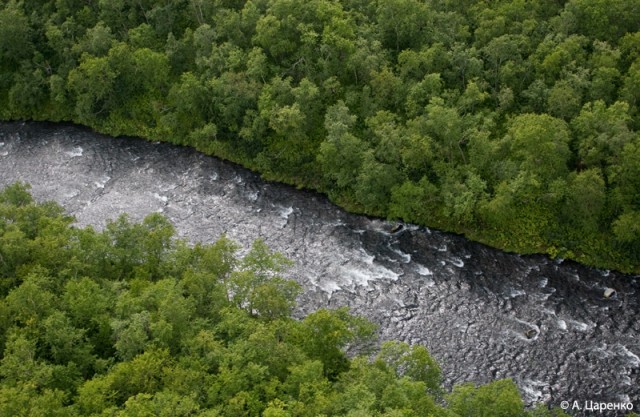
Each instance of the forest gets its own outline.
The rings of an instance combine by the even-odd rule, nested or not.
[[[448,391],[443,388],[440,368],[424,347],[389,341],[377,346],[376,327],[365,319],[349,314],[348,309],[318,310],[301,319],[292,317],[300,285],[282,275],[291,262],[258,239],[242,257],[238,245],[223,235],[214,243],[190,245],[175,238],[172,225],[161,214],[150,214],[140,223],[132,222],[124,215],[107,223],[102,231],[72,226],[74,219],[55,203],[34,203],[26,185],[17,183],[0,191],[0,416],[57,417],[97,416],[128,417],[261,417],[428,417],[560,417],[568,414],[541,406],[527,411],[512,380],[498,380],[485,385],[461,384]]]
[[[640,0],[307,0],[8,0],[0,4],[0,120],[72,121],[111,135],[131,135],[194,147],[205,153],[232,160],[261,173],[263,177],[326,193],[333,201],[350,211],[415,223],[457,233],[492,246],[520,253],[541,253],[626,272],[640,271]]]

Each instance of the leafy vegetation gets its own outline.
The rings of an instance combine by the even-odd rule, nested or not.
[[[441,386],[440,368],[424,347],[386,341],[373,359],[364,356],[349,359],[344,351],[351,347],[367,354],[372,346],[375,326],[343,309],[317,311],[300,320],[290,318],[299,286],[279,275],[289,262],[257,240],[243,257],[237,245],[223,236],[213,244],[189,246],[174,238],[171,224],[159,214],[151,214],[141,224],[132,223],[124,216],[107,224],[103,231],[75,228],[59,206],[49,203],[35,204],[24,185],[14,184],[0,194],[0,416],[106,416],[131,417],[154,416],[258,416],[269,417],[364,416],[405,417],[558,416],[566,414],[541,408],[526,412],[514,383],[506,379],[483,386],[461,385],[446,395]]]
[[[640,0],[515,0],[484,1],[354,0],[185,0],[141,1],[11,0],[0,4],[0,119],[70,120],[115,135],[127,134],[192,146],[202,151],[244,164],[273,179],[319,190],[350,210],[405,220],[460,233],[501,248],[524,253],[541,252],[629,272],[640,272],[640,108]]]

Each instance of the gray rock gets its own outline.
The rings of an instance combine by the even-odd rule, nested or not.
[[[75,126],[31,123],[0,123],[0,187],[18,181],[30,182],[36,200],[55,200],[76,217],[78,226],[92,225],[99,229],[110,219],[126,211],[136,221],[153,212],[162,212],[173,222],[178,234],[191,242],[212,242],[224,232],[246,248],[258,237],[296,263],[288,274],[304,287],[296,316],[302,316],[320,308],[345,306],[379,324],[381,340],[395,339],[425,345],[441,365],[446,386],[467,381],[485,383],[497,378],[513,378],[528,403],[544,398],[554,405],[568,399],[591,399],[616,403],[622,398],[640,398],[640,324],[640,285],[637,278],[611,272],[606,278],[609,285],[625,296],[613,301],[594,296],[593,289],[600,287],[604,273],[569,262],[556,263],[543,256],[521,256],[508,254],[457,236],[407,224],[400,228],[393,223],[345,213],[320,195],[260,180],[259,176],[232,164],[204,156],[191,149],[127,138],[109,138]],[[545,329],[534,333],[527,329]]]

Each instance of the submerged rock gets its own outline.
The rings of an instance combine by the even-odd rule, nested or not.
[[[425,345],[441,365],[446,386],[467,381],[484,383],[496,378],[513,378],[519,386],[527,403],[544,399],[554,406],[567,399],[591,399],[596,392],[598,401],[618,402],[621,397],[640,399],[640,327],[637,319],[640,315],[640,285],[636,279],[611,272],[606,279],[613,293],[603,292],[613,303],[594,296],[594,288],[601,288],[602,272],[569,262],[558,263],[541,256],[522,256],[504,253],[450,234],[400,223],[391,223],[345,213],[322,196],[283,185],[263,182],[256,174],[189,149],[128,138],[112,139],[75,126],[31,123],[0,124],[0,141],[5,154],[0,161],[0,187],[19,180],[31,183],[33,195],[39,200],[55,200],[76,217],[79,226],[104,227],[106,221],[126,212],[136,221],[153,212],[162,212],[172,221],[179,235],[193,242],[212,242],[223,233],[247,247],[258,237],[296,263],[288,273],[306,289],[299,299],[298,317],[323,307],[349,306],[352,312],[367,317],[379,325],[381,340],[393,339]]]

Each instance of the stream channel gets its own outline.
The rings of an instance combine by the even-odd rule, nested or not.
[[[543,402],[557,406],[563,401],[631,402],[640,409],[640,278],[586,267],[541,256],[521,256],[507,253],[446,233],[407,224],[403,225],[346,213],[321,195],[262,180],[258,175],[233,164],[200,154],[192,149],[128,138],[111,138],[80,127],[62,124],[24,123],[0,123],[0,188],[19,180],[32,184],[32,194],[40,201],[55,200],[76,218],[79,226],[103,227],[106,221],[126,212],[136,221],[150,213],[161,212],[171,220],[179,236],[193,242],[212,242],[224,233],[247,248],[258,237],[296,263],[288,273],[304,287],[296,314],[302,315],[323,307],[349,306],[354,313],[366,316],[380,326],[381,340],[395,339],[426,346],[441,365],[446,386],[469,381],[485,383],[498,378],[511,378],[517,383],[527,403]],[[607,287],[616,289],[614,297],[604,297]]]

